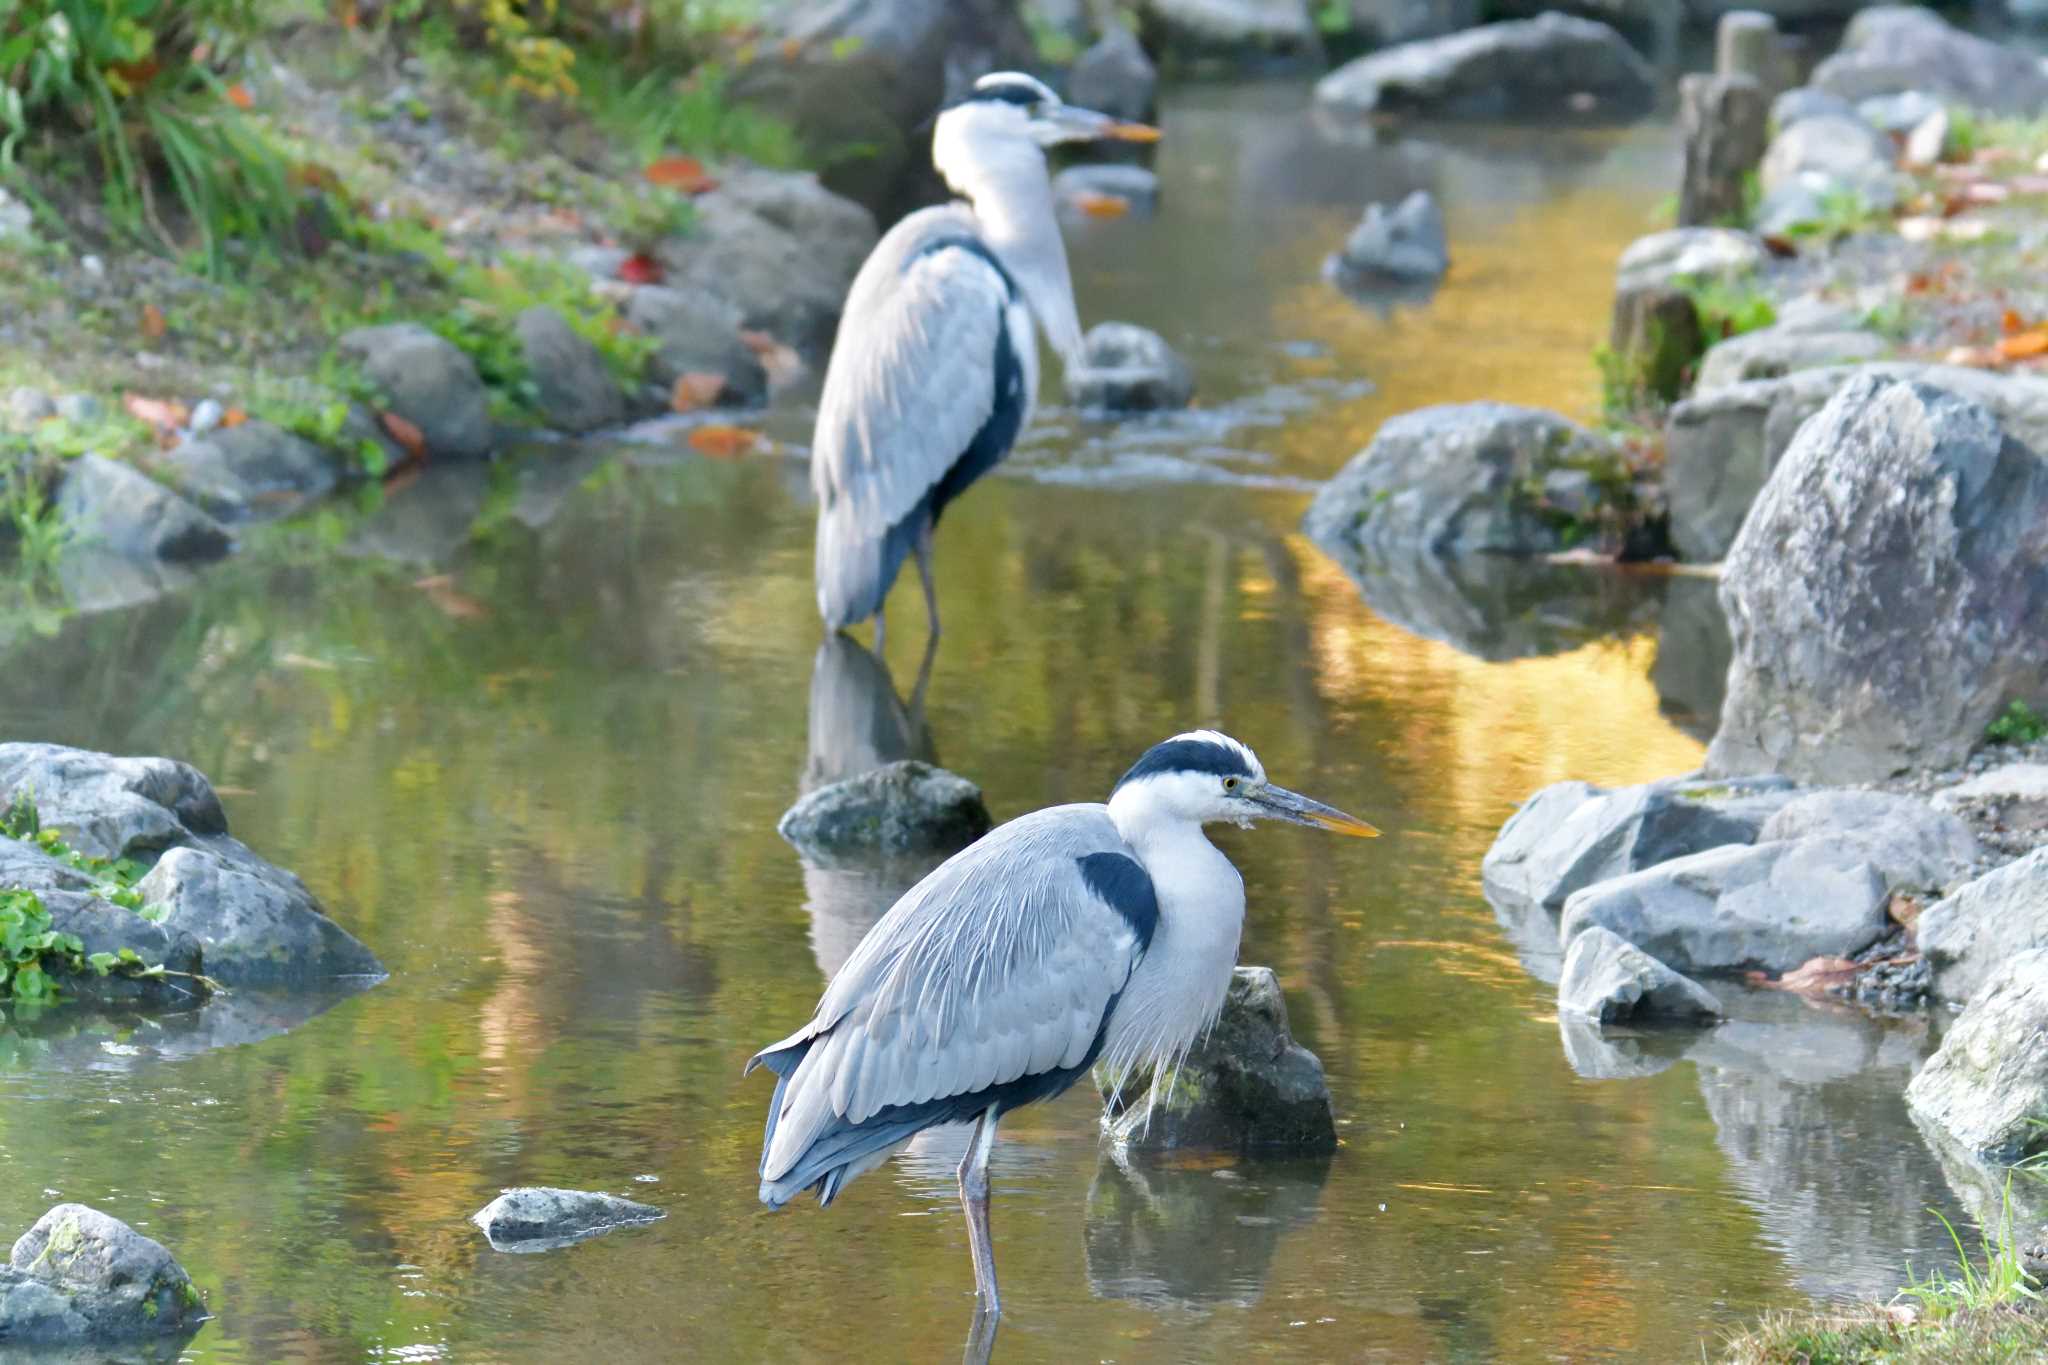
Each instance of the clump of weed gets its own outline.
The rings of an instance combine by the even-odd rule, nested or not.
[[[2015,700],[1985,728],[1985,742],[1996,744],[2030,744],[2048,736],[2048,721],[2023,701]]]

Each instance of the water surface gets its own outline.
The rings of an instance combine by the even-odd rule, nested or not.
[[[1306,494],[1398,410],[1482,397],[1588,412],[1616,257],[1677,178],[1667,131],[1441,131],[1378,144],[1316,126],[1299,85],[1194,88],[1168,102],[1159,218],[1078,224],[1071,239],[1084,316],[1154,326],[1191,356],[1202,395],[1193,413],[1111,429],[1049,409],[1010,470],[955,506],[939,536],[946,635],[916,717],[907,712],[925,639],[914,585],[899,594],[886,660],[848,643],[818,653],[802,464],[785,454],[714,462],[671,442],[557,452],[489,473],[435,469],[365,518],[334,508],[155,606],[85,618],[10,648],[0,678],[0,733],[189,758],[218,782],[237,835],[302,875],[393,970],[388,983],[310,1016],[251,998],[196,1020],[99,1020],[71,1010],[0,1030],[0,1229],[22,1229],[56,1198],[93,1202],[158,1236],[186,1262],[219,1316],[187,1348],[202,1361],[935,1359],[959,1352],[973,1299],[946,1151],[917,1151],[860,1182],[831,1210],[761,1211],[752,1191],[766,1083],[739,1066],[806,1015],[829,971],[915,869],[804,868],[773,827],[803,787],[883,757],[932,755],[982,784],[999,819],[1052,802],[1097,798],[1147,744],[1210,723],[1251,741],[1276,779],[1353,810],[1388,832],[1369,844],[1285,829],[1221,833],[1251,899],[1242,959],[1278,970],[1298,1034],[1328,1065],[1344,1146],[1327,1162],[1121,1165],[1100,1150],[1086,1093],[1016,1115],[997,1156],[996,1232],[1009,1307],[1000,1360],[1679,1360],[1765,1306],[1887,1291],[1944,1245],[1927,1207],[1951,1202],[1899,1099],[1930,1030],[1780,998],[1748,999],[1713,1033],[1627,1040],[1559,1030],[1549,925],[1496,917],[1478,891],[1478,859],[1518,799],[1560,777],[1628,783],[1693,767],[1718,696],[1711,584],[1514,566],[1359,586],[1296,533]],[[1363,203],[1425,185],[1445,202],[1457,265],[1427,302],[1361,306],[1317,276]],[[666,1207],[667,1221],[544,1256],[497,1255],[464,1219],[515,1182],[615,1189]],[[786,450],[809,425],[800,394],[768,420]]]

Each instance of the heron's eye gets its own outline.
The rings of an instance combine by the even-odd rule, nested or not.
[[[1223,787],[1226,792],[1231,792],[1235,790],[1239,784],[1239,779],[1234,776],[1230,776],[1223,779]]]

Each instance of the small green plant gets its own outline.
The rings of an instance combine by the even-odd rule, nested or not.
[[[2035,711],[2023,701],[2015,700],[1985,728],[1985,741],[1996,744],[2030,744],[2048,736],[2048,720]]]
[[[1834,186],[1819,195],[1817,218],[1793,225],[1786,234],[1795,238],[1809,238],[1831,241],[1871,229],[1886,221],[1885,216],[1856,187]]]
[[[86,972],[103,978],[116,970],[135,975],[162,974],[163,968],[147,969],[134,949],[87,953],[77,935],[55,930],[50,913],[35,892],[17,888],[0,891],[0,984],[16,1003],[47,1004],[59,998],[58,974]]]
[[[92,878],[95,893],[112,903],[148,916],[136,887],[146,870],[127,857],[109,859],[77,850],[64,841],[56,830],[43,828],[31,793],[21,791],[0,815],[0,836],[31,844],[45,853]]]
[[[2011,1202],[2011,1177],[2009,1173],[2003,1194],[2001,1218],[1995,1237],[1989,1233],[1979,1234],[1983,1266],[1974,1265],[1952,1223],[1935,1209],[1957,1252],[1958,1269],[1955,1275],[1931,1275],[1906,1287],[1901,1293],[1917,1302],[1933,1316],[1944,1317],[1964,1310],[1977,1311],[2042,1302],[2042,1293],[2027,1271],[2015,1236]]]
[[[1745,276],[1736,278],[1708,277],[1682,281],[1681,285],[1693,300],[1703,333],[1711,342],[1772,326],[1776,320],[1775,305],[1761,285],[1752,278]]]
[[[791,167],[803,161],[803,148],[791,127],[728,97],[729,73],[721,64],[704,63],[678,79],[671,71],[659,70],[636,76],[609,64],[592,64],[585,77],[581,101],[593,121],[643,162],[671,152],[718,158],[738,157],[769,167]]]

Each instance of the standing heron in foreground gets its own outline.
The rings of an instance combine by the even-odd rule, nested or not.
[[[1148,1065],[1158,1074],[1176,1064],[1221,1011],[1236,960],[1245,902],[1241,876],[1203,834],[1204,824],[1279,819],[1361,837],[1377,834],[1372,825],[1272,784],[1250,748],[1221,733],[1200,730],[1156,744],[1121,778],[1107,804],[1068,804],[1035,812],[1001,826],[924,877],[877,922],[831,982],[807,1025],[750,1060],[776,1074],[760,1165],[760,1198],[773,1208],[812,1188],[827,1205],[851,1179],[881,1162],[921,1130],[950,1122],[976,1125],[958,1172],[981,1311],[1000,1313],[989,1225],[988,1160],[1000,1119],[1011,1109],[1061,1094],[1102,1060],[1117,1079]]]
[[[810,472],[818,507],[814,572],[819,611],[830,629],[873,618],[880,651],[885,599],[908,554],[917,559],[934,637],[940,628],[930,559],[933,528],[946,505],[1005,456],[1028,420],[1039,380],[1035,319],[1068,367],[1080,361],[1082,340],[1065,251],[1056,220],[1044,149],[1061,143],[1108,139],[1156,141],[1157,130],[1064,104],[1044,84],[1024,74],[996,73],[981,77],[967,98],[938,115],[933,138],[933,164],[965,202],[924,209],[905,217],[882,238],[853,281],[827,368],[813,443]]]

